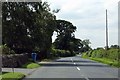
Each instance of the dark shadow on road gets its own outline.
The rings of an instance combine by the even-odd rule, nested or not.
[[[84,78],[25,78],[27,79],[23,79],[26,80],[87,80]]]
[[[108,65],[98,64],[89,64],[91,63],[85,64],[78,64],[74,65],[73,63],[61,63],[63,62],[59,63],[55,62],[57,63],[40,63],[41,66],[50,67],[71,67],[76,66],[81,67],[79,66],[90,67],[108,67]]]
[[[27,78],[25,79],[22,80],[86,80],[88,79],[82,78]],[[88,80],[120,80],[117,78],[89,78]]]
[[[74,60],[72,61],[74,62],[78,62],[87,63],[96,63],[98,62],[90,61],[86,61],[88,60],[84,61],[86,60],[82,61],[78,60]],[[59,61],[54,61],[57,62],[73,62],[68,60],[57,60]]]

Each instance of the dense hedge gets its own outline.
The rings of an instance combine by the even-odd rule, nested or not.
[[[106,51],[105,49],[97,49],[89,51],[83,54],[85,55],[82,56],[85,56],[95,58],[106,58],[114,60],[118,60],[120,58],[118,58],[120,55],[120,49],[116,49],[112,48]]]
[[[69,52],[71,51],[66,50],[54,49],[51,50],[51,55],[55,57],[65,57],[74,56],[76,54],[74,53]]]
[[[93,50],[83,53],[82,57],[87,58],[101,62],[105,63],[118,67],[120,67],[120,63],[119,65],[120,61],[119,58],[120,60],[120,49],[115,48],[111,48],[108,50],[106,50],[102,48]]]

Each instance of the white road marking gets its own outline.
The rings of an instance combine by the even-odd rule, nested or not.
[[[90,80],[86,77],[85,78],[86,80]]]
[[[87,76],[81,75],[82,76],[87,80],[89,80],[89,78],[85,77]]]
[[[77,68],[80,72],[80,68],[78,67]]]
[[[89,80],[89,78],[85,76],[83,74],[82,77],[83,75],[85,79],[88,80]],[[76,64],[71,57],[71,61],[75,63],[73,64],[76,65]],[[76,67],[79,72],[80,70],[80,68],[78,67]]]
[[[72,63],[73,61],[73,59],[71,58]]]

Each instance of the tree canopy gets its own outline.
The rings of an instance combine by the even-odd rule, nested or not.
[[[57,38],[54,43],[54,45],[56,49],[65,50],[68,52],[75,53],[73,52],[78,52],[82,49],[86,49],[83,51],[87,51],[89,47],[89,41],[83,41],[80,39],[75,38],[75,36],[74,32],[75,32],[77,28],[71,22],[63,20],[56,20],[56,16],[53,14],[59,12],[59,9],[55,10],[53,10],[53,13],[50,12],[51,10],[48,3],[40,1],[41,2],[3,2],[2,5],[2,44],[8,46],[10,49],[15,51],[15,53],[20,53],[29,52],[27,53],[35,52],[40,53],[40,56],[45,57],[47,57],[49,54],[51,49],[52,41],[52,36],[54,31],[58,32],[57,33]]]
[[[84,52],[89,50],[90,49],[91,49],[89,45],[90,44],[91,44],[89,40],[90,39],[83,40],[83,41],[80,39],[75,38],[74,32],[75,32],[77,28],[76,29],[76,25],[75,27],[71,22],[63,20],[56,20],[56,27],[55,31],[57,32],[57,38],[54,43],[55,48],[58,49],[65,50],[69,50],[71,53],[76,52]]]
[[[79,48],[82,47],[81,40],[80,39],[76,39],[74,33],[76,30],[76,26],[74,26],[71,22],[63,20],[57,20],[56,22],[56,26],[57,38],[54,43],[56,49],[67,50],[68,50],[72,53],[75,51],[79,51]]]
[[[12,49],[16,51],[14,52],[20,53],[26,51],[44,51],[49,50],[50,47],[52,43],[52,38],[51,38],[53,34],[55,27],[55,22],[56,18],[55,15],[50,12],[50,10],[49,6],[47,2],[42,2],[42,1],[40,2],[3,2],[2,5],[2,25],[3,33],[2,39],[3,45],[5,44]]]

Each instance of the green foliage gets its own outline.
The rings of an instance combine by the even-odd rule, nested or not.
[[[120,65],[118,61],[114,61],[110,59],[104,58],[91,58],[89,59],[93,60],[107,64],[112,66],[119,67],[120,67]]]
[[[70,22],[63,20],[57,20],[56,23],[57,26],[55,31],[57,32],[57,37],[54,43],[53,43],[56,49],[64,50],[68,50],[72,53],[77,52],[75,53],[84,52],[90,50],[91,50],[90,46],[88,45],[92,43],[88,40],[90,39],[86,39],[82,41],[83,40],[75,38],[74,32],[76,31],[76,26],[75,26]]]
[[[51,55],[55,57],[65,57],[74,56],[76,54],[74,53],[69,52],[71,51],[66,50],[54,49],[51,50]]]
[[[118,50],[120,49],[112,49],[108,50],[108,55],[107,53],[108,57],[107,58],[114,60],[118,60],[118,55],[119,57],[120,53],[118,53]]]
[[[65,50],[69,50],[71,53],[79,51],[79,47],[81,47],[82,46],[81,41],[80,39],[75,38],[74,33],[76,29],[76,25],[75,27],[71,22],[63,20],[56,20],[56,24],[57,26],[55,31],[57,32],[57,39],[55,40],[54,45],[56,49]]]
[[[87,52],[87,55],[85,56],[96,58],[106,58],[114,60],[118,60],[118,56],[120,53],[118,53],[119,49],[114,49],[112,48],[107,51],[104,49],[96,49],[92,51]]]
[[[118,49],[119,47],[119,45],[111,45],[110,49],[111,48]]]
[[[80,52],[85,52],[91,50],[92,50],[90,46],[91,43],[89,39],[86,39],[81,41],[82,47],[80,48]]]
[[[27,65],[27,69],[31,69],[40,67],[40,65],[36,63],[32,63]]]
[[[105,50],[103,49],[96,49],[98,50],[94,50],[91,54],[91,58],[92,57],[102,58],[105,54]]]
[[[14,50],[12,50],[5,44],[6,45],[2,45],[2,54],[15,54]]]
[[[87,52],[83,52],[82,55],[83,58],[87,58],[88,57]]]
[[[36,63],[30,62],[22,66],[24,68],[31,69],[40,67],[40,65]]]
[[[106,50],[102,48],[98,48],[94,50],[93,50],[83,53],[82,57],[86,58],[90,58],[90,59],[98,61],[104,63],[108,64],[113,66],[120,67],[120,63],[119,65],[120,61],[119,58],[120,60],[120,49],[116,48],[111,48],[108,50]]]
[[[49,51],[50,48],[52,43],[52,36],[54,31],[56,27],[55,22],[56,18],[54,14],[50,12],[50,8],[48,3],[40,1],[40,2],[6,2],[2,3],[2,27],[3,31],[2,38],[2,43],[3,45],[6,44],[8,45],[8,47],[15,51],[17,53],[29,52],[30,53],[34,51],[38,51],[37,52],[41,51],[45,52]],[[46,55],[46,53],[43,54]]]
[[[17,72],[12,73],[14,72],[9,72],[2,75],[2,80],[18,80],[22,79],[25,75],[21,73]]]
[[[93,51],[94,50],[91,50],[87,52],[89,53],[87,54],[88,56],[89,57],[93,56],[91,55]]]

